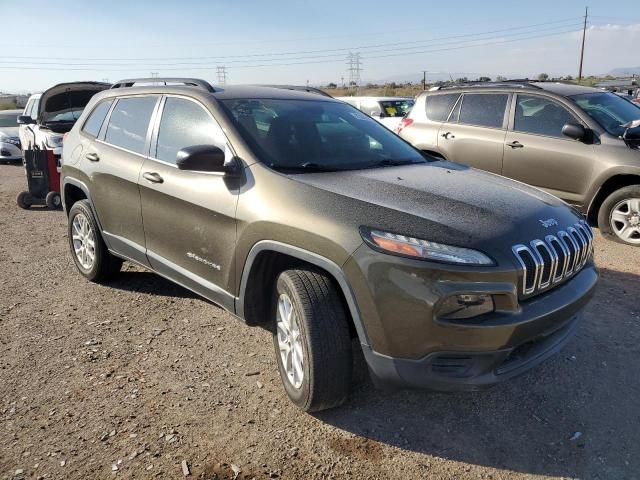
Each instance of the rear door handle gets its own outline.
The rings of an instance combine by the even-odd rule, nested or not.
[[[163,179],[158,173],[154,172],[143,172],[143,177],[148,181],[152,183],[163,183]]]
[[[514,141],[512,142],[505,144],[513,149],[518,148],[523,148],[524,146],[524,145],[517,141]]]
[[[440,135],[444,138],[447,139],[451,138],[451,139],[455,138],[455,134],[454,136],[451,132],[446,132]]]
[[[85,154],[85,158],[89,160],[89,161],[96,162],[100,160],[100,159],[97,153],[94,153],[93,152]]]

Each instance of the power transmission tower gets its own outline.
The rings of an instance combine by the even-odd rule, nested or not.
[[[218,83],[220,85],[226,85],[227,78],[227,74],[226,67],[224,66],[218,66],[216,70]]]
[[[580,61],[578,77],[578,83],[580,82],[582,78],[584,53],[585,43],[586,31],[588,15],[588,7],[585,7],[584,24],[583,29],[582,44],[581,48]]]
[[[362,66],[360,53],[349,52],[347,58],[347,62],[349,77],[349,88],[353,87],[357,88],[360,84],[361,80],[360,74],[362,70]]]
[[[159,72],[150,72],[151,77],[153,78],[157,78],[159,76]]]

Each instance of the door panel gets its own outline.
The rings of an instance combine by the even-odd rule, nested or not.
[[[233,295],[225,292],[233,292],[235,266],[233,262],[236,237],[236,222],[235,217],[238,194],[238,184],[221,173],[214,173],[179,170],[174,163],[179,149],[189,146],[211,144],[224,149],[229,160],[233,155],[225,136],[209,111],[195,100],[178,96],[168,96],[163,99],[160,115],[154,129],[151,158],[145,161],[139,180],[146,248],[150,263],[155,270],[179,282],[227,308],[233,309]]]
[[[589,185],[595,152],[595,146],[570,139],[562,135],[562,127],[567,123],[581,123],[572,113],[559,103],[549,98],[537,95],[518,94],[514,102],[510,123],[511,127],[505,139],[505,150],[502,175],[546,190],[570,203],[582,205]]]
[[[452,112],[447,122],[440,126],[438,140],[438,149],[449,160],[457,163],[466,164],[476,168],[495,173],[501,173],[504,145],[504,140],[506,132],[507,106],[509,102],[509,95],[504,93],[464,93]]]
[[[148,149],[150,134],[150,120],[159,100],[158,95],[144,97],[127,97],[119,99],[113,107],[108,119],[102,129],[101,136],[106,140],[92,142],[83,152],[84,167],[91,179],[92,200],[107,242],[111,249],[145,265],[149,265],[144,250],[145,241],[142,220],[138,179]],[[105,142],[122,143],[138,152],[131,151]]]
[[[439,128],[438,149],[449,161],[468,165],[480,169],[501,174],[504,143],[506,132],[500,129],[493,129],[467,125],[445,123]]]

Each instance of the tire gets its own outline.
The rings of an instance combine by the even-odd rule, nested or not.
[[[60,193],[52,191],[46,195],[45,200],[47,207],[52,210],[57,210],[61,209],[62,205]]]
[[[16,198],[16,202],[19,207],[23,209],[30,209],[32,205],[31,206],[30,199],[30,195],[28,192],[24,191],[18,194]]]
[[[101,236],[99,229],[88,200],[80,200],[71,207],[68,219],[68,235],[71,255],[80,273],[90,281],[98,283],[111,279],[120,271],[122,260],[110,254]]]
[[[279,275],[275,287],[272,313],[274,321],[272,330],[278,368],[285,390],[292,402],[306,412],[315,412],[338,406],[345,401],[350,391],[353,365],[352,346],[348,318],[337,290],[330,278],[324,274],[310,270],[288,270]],[[293,367],[293,359],[302,353],[302,375],[295,375]],[[285,335],[286,326],[281,319],[287,316],[286,301],[287,297],[290,303],[290,313],[289,321],[291,335]],[[286,360],[287,351],[291,352],[290,361]]]
[[[598,225],[601,232],[604,237],[627,245],[636,246],[640,246],[640,185],[632,185],[617,190],[611,194],[605,199],[600,208],[598,214]]]

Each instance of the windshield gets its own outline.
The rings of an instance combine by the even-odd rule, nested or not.
[[[383,111],[387,117],[404,117],[411,109],[415,103],[413,99],[404,99],[402,100],[387,100],[379,102]]]
[[[616,136],[621,136],[625,129],[622,125],[634,120],[640,119],[640,107],[639,107],[615,94],[604,92],[594,93],[576,95],[571,97],[587,114],[597,122],[609,133]]]
[[[14,127],[18,126],[17,121],[17,114],[14,113],[10,114],[1,114],[0,112],[0,127]]]
[[[235,99],[222,102],[239,131],[262,162],[275,169],[309,171],[327,171],[372,168],[392,165],[427,162],[422,155],[386,128],[358,110],[344,103],[311,100]]]
[[[75,109],[69,110],[62,112],[57,112],[50,114],[46,119],[46,123],[61,122],[75,122],[79,118],[83,111],[83,108],[79,108]]]

